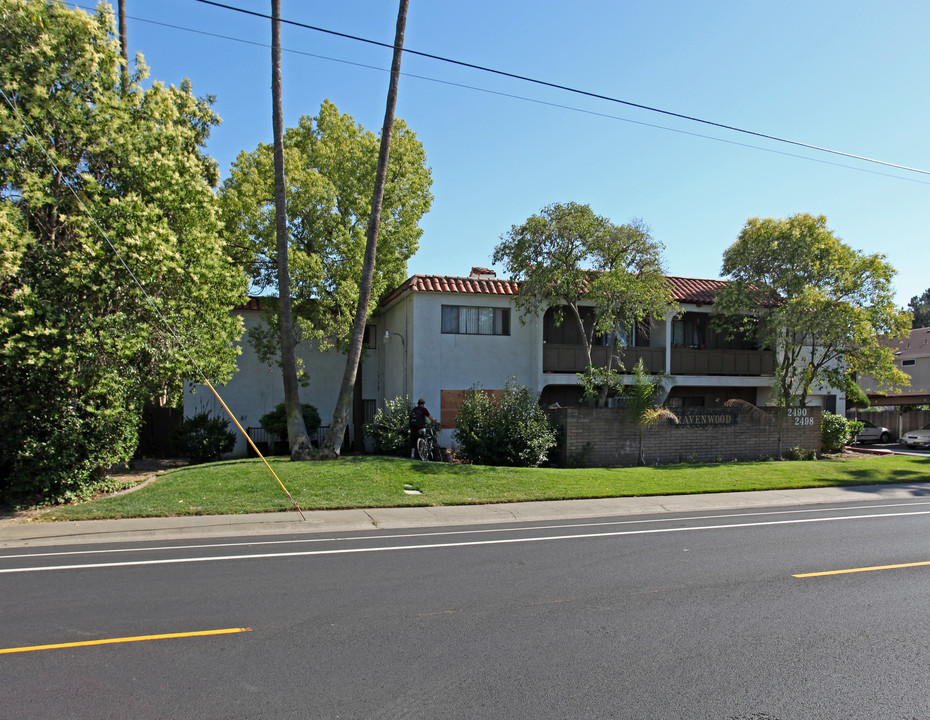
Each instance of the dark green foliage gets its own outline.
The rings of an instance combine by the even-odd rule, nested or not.
[[[547,459],[548,451],[556,444],[556,432],[535,396],[525,386],[517,384],[512,377],[507,382],[502,397],[496,398],[485,392],[477,385],[468,391],[456,419],[455,441],[457,446],[457,455],[465,461],[478,464],[524,467],[537,467]]]
[[[284,403],[276,405],[275,409],[263,415],[259,421],[261,427],[268,432],[285,439],[287,438],[286,408]],[[309,404],[302,404],[301,406],[304,422],[308,435],[315,435],[321,424],[321,419],[316,407]]]
[[[846,397],[846,402],[847,408],[858,408],[860,409],[869,408],[871,404],[867,395],[859,386],[853,378],[851,374],[846,374],[847,381],[845,389]]]
[[[375,446],[374,450],[376,454],[408,457],[410,448],[409,437],[409,417],[414,406],[407,398],[397,397],[392,400],[386,402],[386,407],[378,409],[372,422],[365,425],[365,433],[373,438]]]
[[[229,421],[221,417],[214,417],[204,410],[174,427],[171,436],[171,442],[177,452],[194,464],[221,459],[221,454],[231,452],[235,445],[235,434],[229,430]]]
[[[23,385],[15,403],[4,398],[0,406],[0,422],[5,429],[0,435],[0,503],[14,505],[26,505],[45,502],[62,503],[89,499],[105,486],[104,468],[118,461],[130,459],[137,443],[138,409],[123,403],[119,395],[86,394],[80,402],[69,402],[70,389],[57,384],[55,379],[35,368],[12,367],[0,367],[0,376],[8,378],[15,376]]]
[[[215,163],[202,152],[210,130],[219,121],[208,100],[195,98],[187,81],[176,88],[145,82],[146,69],[139,63],[123,93],[120,54],[109,7],[102,2],[95,17],[47,0],[0,2],[0,74],[8,101],[0,102],[0,338],[0,496],[13,502],[41,497],[47,500],[80,499],[96,492],[107,468],[132,456],[141,407],[154,396],[179,397],[184,381],[193,375],[192,356],[210,379],[228,378],[233,369],[241,321],[228,312],[244,295],[246,277],[230,263],[219,233],[214,187],[219,178]]]
[[[788,450],[784,459],[798,461],[812,461],[817,459],[817,454],[816,450],[810,449],[805,449],[797,446]]]
[[[913,329],[923,328],[930,326],[930,289],[923,292],[920,296],[915,296],[910,299],[908,306],[913,315],[912,324]]]
[[[849,421],[842,417],[825,411],[822,415],[821,428],[821,443],[823,452],[835,452],[840,450],[847,444],[861,431],[863,424],[856,421]]]

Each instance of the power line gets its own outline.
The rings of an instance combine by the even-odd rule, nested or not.
[[[930,171],[889,162],[745,129],[680,113],[653,107],[593,92],[450,58],[415,50],[405,47],[403,52],[413,55],[514,79],[575,94],[652,112],[777,142],[915,173],[930,175]],[[281,22],[297,27],[393,50],[393,45],[296,21],[280,18]],[[201,3],[264,19],[271,20],[272,16],[257,12],[210,0],[195,0]]]
[[[578,107],[446,80],[402,71],[401,75],[416,79],[474,91],[589,115],[698,138],[761,151],[793,158],[919,184],[930,184],[930,182],[911,177],[907,177],[788,152],[766,147],[699,133]],[[131,20],[167,28],[269,49],[269,44],[237,37],[134,16],[128,16]],[[286,53],[382,72],[390,72],[387,68],[299,50],[283,48]],[[78,5],[87,11],[94,8]]]

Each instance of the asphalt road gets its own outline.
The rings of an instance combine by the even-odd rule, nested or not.
[[[916,497],[838,505],[644,515],[511,525],[234,538],[3,549],[0,559],[0,716],[14,718],[516,718],[718,718],[724,720],[930,719],[930,608],[930,516],[930,501]]]

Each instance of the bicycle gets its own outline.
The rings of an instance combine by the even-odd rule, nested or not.
[[[433,431],[431,428],[425,427],[419,430],[419,435],[416,445],[416,453],[420,460],[442,462],[442,455]]]

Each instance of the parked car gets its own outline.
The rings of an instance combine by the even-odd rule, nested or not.
[[[856,436],[855,441],[857,443],[878,442],[883,443],[889,443],[894,439],[894,435],[888,428],[874,425],[873,423],[866,421],[862,421],[864,426],[861,432]]]
[[[928,424],[919,429],[906,432],[901,441],[908,446],[930,445],[930,424]]]

